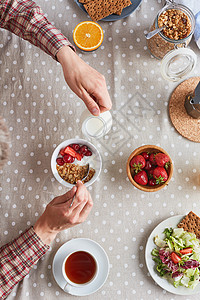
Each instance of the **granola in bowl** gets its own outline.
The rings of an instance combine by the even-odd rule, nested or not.
[[[78,180],[82,180],[86,175],[87,175],[86,180],[83,180],[83,183],[85,183],[91,180],[95,173],[95,169],[91,168],[89,170],[88,176],[87,173],[88,170],[87,165],[83,165],[83,166],[70,163],[64,163],[64,165],[60,166],[57,164],[56,166],[58,173],[62,179],[71,184],[76,184]]]

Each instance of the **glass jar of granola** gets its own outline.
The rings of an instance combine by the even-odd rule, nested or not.
[[[191,10],[187,7],[183,5],[173,2],[166,4],[163,8],[158,14],[152,26],[151,27],[151,31],[160,27],[164,27],[164,29],[147,41],[148,48],[153,56],[158,59],[162,59],[161,68],[161,72],[164,78],[169,80],[176,81],[186,76],[189,72],[193,70],[196,65],[197,58],[195,53],[192,50],[187,48],[187,47],[191,40],[192,36],[194,32],[195,24],[195,19],[194,15]]]

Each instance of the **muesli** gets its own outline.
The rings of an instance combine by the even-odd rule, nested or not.
[[[161,59],[170,51],[174,49],[175,45],[179,47],[187,46],[192,38],[185,39],[190,35],[192,28],[191,23],[189,17],[185,13],[178,9],[168,9],[161,14],[158,18],[158,27],[167,26],[162,31],[163,37],[159,34],[157,34],[147,41],[148,47],[152,55],[159,59]],[[155,21],[150,30],[151,31],[156,28]],[[166,39],[171,39],[172,41],[170,42]],[[177,43],[178,40],[181,43]]]
[[[78,180],[81,180],[87,175],[88,167],[87,165],[83,165],[83,166],[70,163],[63,163],[65,164],[61,166],[57,165],[56,166],[59,176],[64,180],[71,184],[76,184]],[[85,183],[92,179],[95,173],[95,170],[92,168],[90,168],[88,175],[84,181],[83,179],[83,183]]]

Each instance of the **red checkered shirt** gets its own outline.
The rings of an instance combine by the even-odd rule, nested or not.
[[[0,0],[0,27],[7,29],[18,36],[28,41],[34,45],[40,48],[55,59],[57,53],[60,48],[66,45],[73,47],[69,42],[67,38],[56,28],[50,23],[44,15],[40,7],[34,2],[30,0]]]
[[[38,260],[47,252],[50,247],[44,244],[34,231],[33,226],[24,232],[16,239],[0,248],[0,299],[2,300],[6,298],[9,294],[15,285],[23,279],[29,272],[32,266],[37,263]]]
[[[7,29],[18,36],[28,41],[34,45],[40,48],[55,59],[58,51],[65,45],[73,47],[65,36],[46,19],[40,7],[30,0],[0,0],[0,27]],[[50,246],[44,244],[31,227],[23,233],[16,239],[0,248],[0,299],[2,300],[7,297],[15,285],[25,277],[29,272],[31,267],[46,253]]]
[[[55,59],[58,51],[65,45],[73,47],[65,36],[46,19],[40,7],[30,0],[0,0],[0,27],[7,29],[18,36],[28,41],[34,45],[40,48]],[[42,242],[31,227],[23,233],[16,239],[0,248],[0,299],[2,300],[6,298],[16,284],[20,281],[29,273],[30,269],[47,251],[50,248]]]

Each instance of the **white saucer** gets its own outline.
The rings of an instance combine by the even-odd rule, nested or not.
[[[94,281],[82,287],[72,287],[70,294],[78,296],[86,296],[91,294],[95,292],[102,287],[106,280],[108,276],[109,270],[109,262],[108,257],[106,253],[102,247],[97,243],[92,240],[84,238],[77,238],[69,241],[62,245],[55,254],[52,266],[53,275],[58,285],[63,289],[66,284],[66,282],[62,274],[62,264],[65,257],[69,254],[74,251],[90,251],[91,254],[94,254],[98,262],[99,267],[99,271],[97,276]]]

